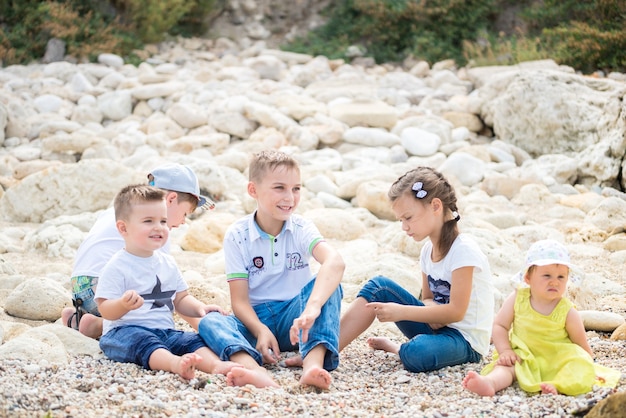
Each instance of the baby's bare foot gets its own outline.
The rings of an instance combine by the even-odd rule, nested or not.
[[[332,381],[332,378],[329,372],[322,368],[315,366],[304,372],[300,380],[300,384],[304,385],[313,386],[325,390],[329,388]]]
[[[280,386],[264,371],[258,370],[252,370],[242,367],[237,366],[232,368],[227,374],[227,386],[244,386],[247,384],[251,384],[257,388],[272,387],[276,387]]]
[[[557,389],[556,388],[554,385],[545,383],[541,383],[540,386],[542,395],[543,394],[550,394],[557,395],[558,393]]]
[[[371,337],[367,339],[368,345],[372,348],[376,350],[381,350],[393,353],[398,354],[400,348],[400,344],[395,343],[388,339],[384,337]]]
[[[188,353],[178,358],[176,362],[172,368],[172,372],[176,373],[183,378],[189,380],[195,378],[195,373],[196,365],[202,363],[202,357],[194,353]]]
[[[462,382],[463,387],[481,396],[495,396],[495,389],[488,380],[483,376],[474,371],[469,371],[465,377]]]

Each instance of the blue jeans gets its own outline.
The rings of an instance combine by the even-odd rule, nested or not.
[[[409,340],[401,345],[399,355],[401,361],[406,369],[412,372],[425,372],[469,362],[475,363],[480,361],[481,355],[475,351],[458,330],[446,326],[439,329],[433,330],[428,323],[409,321],[400,321],[395,323],[399,329]],[[381,276],[377,276],[368,281],[359,292],[357,297],[362,297],[369,302],[391,302],[404,305],[425,306],[422,302],[391,279]]]
[[[109,359],[120,362],[138,364],[150,370],[149,361],[150,357],[154,351],[160,348],[166,349],[175,355],[181,356],[188,353],[192,353],[207,346],[196,332],[188,332],[172,329],[154,329],[133,325],[125,325],[112,329],[100,338],[99,345],[103,352]]]
[[[323,306],[320,314],[309,331],[307,342],[300,342],[297,346],[290,343],[289,332],[294,320],[301,315],[310,296],[315,280],[311,280],[301,291],[299,295],[290,300],[269,302],[256,305],[254,309],[260,321],[268,327],[277,339],[281,351],[293,351],[298,350],[303,358],[315,347],[320,344],[327,348],[323,368],[330,371],[337,368],[339,364],[338,344],[341,301],[343,295],[340,285]],[[236,316],[225,316],[215,312],[210,312],[199,322],[198,332],[209,348],[219,356],[221,360],[228,361],[233,354],[244,351],[253,357],[260,366],[262,362],[262,356],[256,348],[256,339]]]

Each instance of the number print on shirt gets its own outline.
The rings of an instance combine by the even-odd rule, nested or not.
[[[293,253],[288,253],[287,256],[286,262],[286,266],[288,270],[297,270],[301,269],[306,268],[308,267],[308,263],[304,262],[301,254],[297,252]]]

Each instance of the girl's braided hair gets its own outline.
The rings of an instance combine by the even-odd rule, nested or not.
[[[459,234],[459,231],[457,223],[460,219],[458,212],[456,195],[454,189],[443,175],[432,167],[421,166],[409,171],[400,177],[393,183],[388,192],[388,197],[392,203],[404,194],[410,194],[416,199],[420,201],[424,204],[429,204],[435,198],[440,199],[443,205],[444,211],[444,221],[438,245],[438,249],[443,258],[449,251],[453,242]]]

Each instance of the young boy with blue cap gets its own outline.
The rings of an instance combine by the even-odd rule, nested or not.
[[[65,308],[62,313],[62,322],[91,338],[99,338],[102,333],[102,319],[94,299],[95,290],[100,273],[113,254],[124,247],[124,241],[117,229],[113,207],[110,207],[101,213],[77,251],[71,281],[74,308]],[[185,223],[186,217],[195,211],[199,207],[206,209],[213,209],[216,205],[211,199],[200,194],[200,189],[198,179],[192,169],[187,166],[175,163],[167,163],[156,168],[147,175],[148,184],[166,191],[167,217],[167,224],[170,229],[175,228]],[[160,251],[170,252],[169,240]]]

